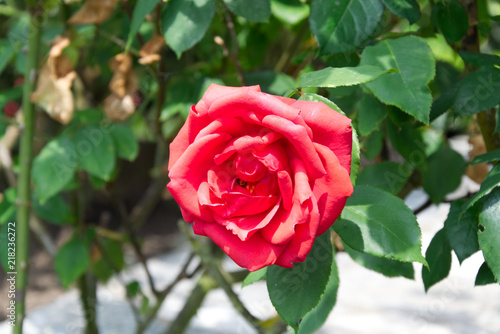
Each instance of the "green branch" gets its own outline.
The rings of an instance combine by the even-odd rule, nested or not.
[[[35,118],[34,106],[30,99],[31,94],[34,90],[36,76],[38,68],[39,50],[41,31],[38,20],[39,15],[37,14],[42,12],[43,7],[37,7],[35,3],[30,2],[30,27],[28,39],[28,45],[27,64],[25,70],[25,81],[23,89],[22,111],[23,115],[22,133],[21,138],[19,160],[20,171],[18,185],[18,204],[16,230],[16,269],[17,273],[16,282],[16,319],[13,334],[21,334],[23,322],[25,315],[25,297],[28,273],[29,251],[29,223],[31,206],[30,199],[31,168],[33,156],[33,145]]]

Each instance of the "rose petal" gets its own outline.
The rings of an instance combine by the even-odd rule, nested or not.
[[[225,206],[221,208],[216,207],[212,208],[215,213],[225,218],[229,218],[237,216],[246,216],[260,213],[267,210],[277,202],[277,196],[273,195],[265,196],[251,196],[240,193],[223,193],[222,198],[225,202]]]
[[[312,140],[308,137],[307,132],[305,127],[297,125],[290,121],[284,120],[283,118],[273,115],[265,116],[262,122],[264,125],[283,134],[305,162],[308,172],[310,178],[314,179],[322,176],[326,174],[325,168],[322,164],[320,159],[314,148]]]
[[[313,192],[317,199],[319,212],[321,213],[320,223],[318,231],[318,235],[324,233],[335,221],[341,213],[345,205],[347,198],[352,195],[353,187],[349,175],[344,167],[342,167],[336,156],[329,148],[319,144],[314,144],[327,170],[327,174],[323,177],[314,181]]]
[[[248,182],[256,182],[261,180],[268,173],[268,169],[260,162],[249,152],[244,153],[238,153],[234,161],[234,166],[237,177],[242,180]]]
[[[265,227],[271,220],[275,215],[279,208],[279,200],[278,203],[272,208],[265,212],[259,214],[246,216],[244,217],[226,218],[216,215],[214,215],[216,222],[224,226],[234,234],[238,236],[240,240],[245,241],[249,238],[253,236],[253,234]]]
[[[293,158],[291,162],[294,174],[295,184],[293,199],[293,205],[291,210],[280,210],[274,219],[262,231],[263,238],[274,244],[281,244],[289,241],[294,237],[296,225],[301,224],[308,223],[310,219],[310,204],[313,194],[308,181],[304,164],[300,159]]]
[[[330,108],[323,103],[319,102],[314,102],[299,100],[292,105],[301,110],[301,115],[313,132],[313,141],[328,147],[334,152],[342,166],[350,173],[352,141],[352,135],[351,120]]]
[[[277,176],[278,183],[280,191],[283,201],[283,206],[285,210],[289,210],[292,208],[293,192],[293,186],[291,178],[289,173],[288,172],[283,170],[284,171],[278,171]]]
[[[194,221],[196,217],[209,221],[209,217],[212,215],[210,210],[201,206],[197,200],[197,193],[199,186],[207,177],[208,168],[212,165],[213,157],[213,152],[218,152],[230,139],[230,134],[212,134],[204,137],[190,145],[171,168],[169,174],[170,182],[167,186],[175,200],[180,203],[187,215],[183,215],[184,219],[189,222]],[[198,168],[190,168],[194,165]]]
[[[280,266],[289,268],[293,267],[293,262],[303,262],[311,250],[316,236],[319,223],[319,215],[318,208],[316,205],[316,199],[312,198],[309,202],[311,206],[310,209],[310,219],[308,223],[299,224],[295,226],[295,236],[278,258],[276,264]]]
[[[200,102],[196,105],[196,109],[205,110],[205,107],[207,112],[211,105],[216,101],[222,98],[226,98],[232,95],[240,94],[242,91],[246,92],[250,91],[259,92],[261,91],[259,86],[235,87],[222,86],[215,84],[211,84],[204,94]]]
[[[250,271],[255,271],[264,267],[274,264],[276,260],[283,250],[285,246],[276,245],[272,245],[266,242],[259,233],[256,233],[250,238],[245,241],[241,241],[238,237],[234,235],[224,227],[215,223],[206,223],[200,222],[196,231],[200,232],[199,228],[203,228],[203,234],[210,238],[237,264],[242,267],[246,268]]]

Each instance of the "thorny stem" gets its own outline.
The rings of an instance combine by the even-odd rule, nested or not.
[[[43,3],[38,4],[34,1],[29,1],[28,5],[30,10],[30,28],[28,38],[28,51],[22,105],[24,124],[21,137],[19,162],[20,168],[18,188],[18,203],[16,231],[16,266],[11,271],[17,271],[15,300],[16,302],[16,313],[15,326],[13,330],[13,334],[21,334],[25,315],[25,295],[27,283],[28,273],[29,241],[29,224],[31,204],[30,203],[30,194],[31,170],[33,151],[33,141],[35,129],[35,117],[34,106],[30,99],[30,95],[34,90],[35,81],[38,68],[38,61],[40,40],[42,30],[37,19],[39,13],[43,12]]]

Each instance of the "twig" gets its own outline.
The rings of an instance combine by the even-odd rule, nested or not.
[[[188,278],[198,271],[200,267],[196,268],[191,274],[187,274],[187,270],[190,264],[194,257],[194,253],[191,253],[177,276],[166,288],[159,292],[156,302],[154,307],[150,309],[144,321],[140,323],[136,332],[137,334],[141,334],[145,331],[152,321],[156,316],[163,302],[177,284],[184,278]]]
[[[274,71],[278,73],[288,71],[289,63],[295,53],[301,44],[304,35],[307,31],[308,25],[306,20],[301,25],[298,32],[293,40],[284,51],[281,55],[274,69]]]
[[[185,304],[183,308],[178,315],[169,328],[166,332],[166,334],[182,334],[189,324],[190,320],[194,316],[201,305],[205,297],[209,291],[217,287],[217,283],[212,276],[205,271],[199,279],[196,285],[192,291]]]
[[[123,222],[123,226],[127,232],[130,238],[131,243],[134,251],[140,262],[147,276],[148,280],[152,293],[157,297],[159,293],[155,286],[153,278],[147,266],[146,259],[142,252],[141,247],[137,239],[136,234],[127,215],[125,205],[120,201],[114,198],[114,196],[110,196],[121,217]]]
[[[121,276],[121,270],[115,266],[115,265],[106,252],[104,248],[101,243],[101,238],[97,233],[96,238],[96,245],[100,251],[104,260],[113,271],[115,274],[115,276],[121,285],[122,284],[126,290],[127,284]],[[139,321],[139,311],[127,293],[126,296],[127,301],[133,311],[136,321]]]
[[[32,0],[27,2],[30,14],[30,26],[33,30],[28,35],[28,45],[27,64],[25,74],[25,81],[23,89],[23,95],[22,106],[24,121],[24,126],[21,137],[19,164],[20,168],[18,188],[18,203],[16,233],[16,259],[17,265],[15,269],[17,270],[15,299],[16,301],[16,313],[15,326],[13,330],[13,334],[21,334],[25,315],[25,296],[28,274],[29,242],[29,225],[31,205],[30,200],[31,193],[30,189],[31,177],[31,169],[33,154],[33,141],[35,129],[35,119],[34,106],[30,99],[30,95],[34,90],[35,81],[38,68],[38,62],[40,41],[42,32],[37,22],[39,15],[43,10],[43,1],[40,4]]]
[[[224,17],[232,43],[232,49],[229,49],[225,44],[224,40],[218,36],[215,37],[219,39],[214,39],[216,43],[222,47],[224,52],[227,53],[232,63],[235,68],[238,80],[242,86],[246,86],[247,85],[241,65],[239,61],[239,51],[237,35],[235,31],[234,23],[232,19],[231,14],[224,4]]]

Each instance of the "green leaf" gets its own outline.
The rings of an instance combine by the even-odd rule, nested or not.
[[[35,191],[38,198],[42,203],[59,192],[66,187],[72,179],[77,165],[78,160],[74,145],[69,137],[62,135],[50,141],[33,161],[32,174],[32,178],[35,185]]]
[[[498,283],[498,281],[496,281],[494,276],[491,270],[486,262],[484,262],[479,269],[475,280],[475,286],[481,286],[494,283]]]
[[[496,281],[500,281],[500,204],[500,188],[495,188],[488,196],[482,208],[479,218],[480,228],[479,226],[478,237],[479,243],[484,257],[496,280]]]
[[[358,177],[357,185],[362,186],[369,186],[379,188],[395,195],[398,194],[406,183],[412,172],[412,170],[406,166],[392,161],[383,161],[383,162],[367,166],[362,169]]]
[[[138,142],[130,128],[124,125],[116,123],[112,125],[110,133],[113,140],[117,155],[120,157],[130,161],[133,161],[137,157],[139,150]]]
[[[423,173],[423,185],[424,189],[429,195],[432,201],[437,204],[443,201],[446,195],[459,187],[463,175],[465,171],[466,163],[462,156],[457,152],[447,146],[442,146],[439,150],[429,156],[426,168]]]
[[[6,223],[15,221],[16,217],[16,213],[17,205],[16,207],[17,192],[17,188],[11,187],[6,190],[3,194],[3,199],[0,203],[0,225]]]
[[[495,129],[493,133],[495,134],[500,132],[500,109],[498,109],[497,112],[496,119],[497,117],[496,125]]]
[[[128,298],[130,298],[135,297],[140,291],[141,293],[140,284],[136,281],[132,281],[126,285],[126,294]]]
[[[328,283],[331,271],[331,264],[333,260],[333,254],[332,245],[330,241],[330,233],[327,232],[316,239],[312,249],[303,263],[295,263],[293,268],[286,268],[275,266],[269,266],[267,273],[267,286],[270,298],[273,305],[282,318],[297,332],[300,323],[303,317],[311,310],[318,305]]]
[[[399,127],[390,120],[386,121],[387,134],[390,141],[396,151],[409,163],[412,168],[420,167],[425,164],[426,157],[425,150],[425,145],[422,133],[413,123],[402,123]]]
[[[298,0],[271,0],[271,13],[282,22],[292,25],[295,25],[307,18],[309,15],[309,7],[307,4],[303,3]]]
[[[71,211],[69,207],[63,198],[59,195],[55,195],[50,198],[42,204],[34,195],[32,200],[33,208],[38,216],[46,221],[57,225],[61,225],[73,223],[76,221],[75,217]]]
[[[260,85],[261,90],[264,92],[276,95],[283,96],[287,91],[291,90],[295,90],[295,80],[289,76],[283,73],[278,73],[271,71],[259,71],[261,72],[245,73],[244,77],[248,85]]]
[[[427,265],[421,253],[421,232],[412,210],[399,198],[380,189],[361,186],[355,186],[353,195],[348,199],[340,220],[333,225],[335,231],[348,246],[360,252],[380,257],[406,262],[419,262]]]
[[[381,0],[390,11],[399,16],[408,20],[412,24],[416,22],[420,18],[421,14],[419,5],[416,0]]]
[[[477,156],[469,163],[470,165],[483,163],[487,163],[500,160],[500,149],[496,149],[498,150],[491,151],[481,155]]]
[[[475,203],[486,194],[494,188],[500,185],[500,164],[497,164],[492,168],[483,181],[478,192],[463,205],[462,212],[463,212],[470,208]]]
[[[300,79],[299,87],[323,87],[334,88],[340,86],[351,86],[372,81],[385,74],[396,72],[398,70],[392,69],[383,69],[376,66],[364,65],[366,66],[350,67],[329,67],[324,69],[303,74]]]
[[[88,125],[78,130],[73,139],[73,141],[78,153],[81,167],[91,174],[105,180],[109,180],[115,166],[115,149],[112,138],[108,133],[108,132],[94,125]]]
[[[479,250],[479,246],[477,234],[478,233],[479,213],[482,206],[478,205],[472,207],[462,213],[462,206],[465,201],[463,200],[457,200],[452,203],[446,220],[444,224],[447,238],[460,263]]]
[[[414,279],[414,271],[413,267],[411,263],[406,263],[394,260],[391,260],[356,251],[350,247],[345,243],[343,243],[345,250],[354,261],[368,269],[372,270],[381,274],[388,277],[397,277],[401,276],[410,279]]]
[[[498,89],[500,85],[500,69],[494,68],[485,68],[483,67],[469,74],[459,83],[456,94],[453,109],[458,115],[471,115],[494,107],[500,103],[500,94],[498,94]]]
[[[500,66],[500,58],[498,55],[467,51],[462,50],[458,53],[464,61],[469,64],[476,67],[489,67]]]
[[[267,275],[267,271],[268,267],[265,267],[261,269],[253,272],[250,272],[245,278],[242,283],[242,288],[258,281],[266,279]]]
[[[385,75],[372,82],[366,84],[369,88],[379,100],[387,104],[396,106],[425,124],[429,124],[429,116],[432,99],[431,93],[427,85],[434,77],[435,73],[435,61],[431,50],[425,41],[418,37],[414,36],[407,36],[396,39],[391,39],[383,40],[374,46],[366,47],[363,51],[360,65],[370,65],[382,67],[387,70],[394,68],[400,71]]]
[[[320,300],[319,304],[309,312],[305,316],[300,324],[299,334],[310,334],[314,333],[323,325],[334,306],[336,302],[339,283],[339,277],[335,257],[332,258],[332,259],[330,276],[323,295]]]
[[[12,234],[9,237],[9,232],[11,232],[12,233],[12,230],[9,231],[9,228],[14,228],[13,226],[8,224],[9,223],[5,223],[0,225],[0,261],[1,267],[3,267],[5,271],[6,272],[10,272],[14,271],[10,268],[8,261],[9,261],[9,242],[11,242],[8,238],[12,236]]]
[[[467,12],[463,6],[456,0],[451,0],[436,3],[433,9],[435,12],[437,25],[449,43],[452,44],[458,41],[467,34],[468,26],[469,24]]]
[[[215,12],[215,0],[172,0],[168,2],[162,18],[162,27],[167,44],[171,47],[179,58],[184,51],[190,48],[200,41],[209,27]]]
[[[64,288],[66,288],[84,273],[88,266],[90,261],[89,255],[89,251],[85,243],[79,238],[75,237],[63,245],[56,254],[54,260],[54,264],[55,270]]]
[[[426,293],[430,287],[447,277],[450,271],[452,258],[451,253],[451,248],[447,239],[446,234],[444,229],[440,229],[433,238],[426,252],[426,259],[429,266],[428,268],[422,267],[422,277],[424,284]]]
[[[352,131],[352,135],[353,139],[351,157],[351,167],[350,178],[353,185],[355,185],[358,174],[360,167],[360,146],[358,136],[353,126]],[[336,111],[345,116],[345,114],[335,103],[328,99],[324,97],[317,94],[311,93],[303,93],[300,99],[307,101],[318,102],[322,102],[332,109]]]
[[[137,1],[133,12],[132,19],[126,45],[125,52],[127,52],[132,43],[132,42],[136,35],[146,15],[150,13],[159,2],[159,0],[140,0],[142,1]]]
[[[383,147],[384,134],[383,131],[375,130],[368,136],[364,136],[361,142],[361,146],[363,155],[369,160],[373,160],[377,156],[379,155]]]
[[[96,253],[98,255],[93,257],[91,265],[91,270],[97,278],[99,278],[102,282],[106,282],[116,271],[120,271],[125,267],[124,258],[121,243],[115,240],[105,238],[99,240],[100,247]]]
[[[358,128],[361,135],[368,135],[374,130],[378,128],[380,123],[387,117],[387,110],[384,104],[383,104],[370,94],[364,94],[362,99],[360,103],[358,117]]]
[[[318,42],[322,54],[341,53],[356,49],[368,40],[377,31],[384,10],[383,6],[379,0],[340,0],[336,1],[324,0],[314,0],[311,5],[310,22],[311,31]]]
[[[250,6],[247,0],[223,0],[226,5],[230,11],[239,16],[241,16],[250,21],[257,22],[267,22],[270,16],[271,12],[271,5],[270,0],[253,0]]]
[[[0,92],[0,109],[3,109],[6,104],[11,101],[14,100],[20,99],[22,97],[23,87],[22,85],[17,87],[13,88]]]
[[[440,116],[453,107],[457,90],[458,88],[458,84],[455,84],[448,89],[440,95],[437,99],[433,101],[431,108],[430,117],[431,122]]]
[[[13,46],[9,40],[5,39],[0,39],[0,74],[2,73],[15,51]]]

